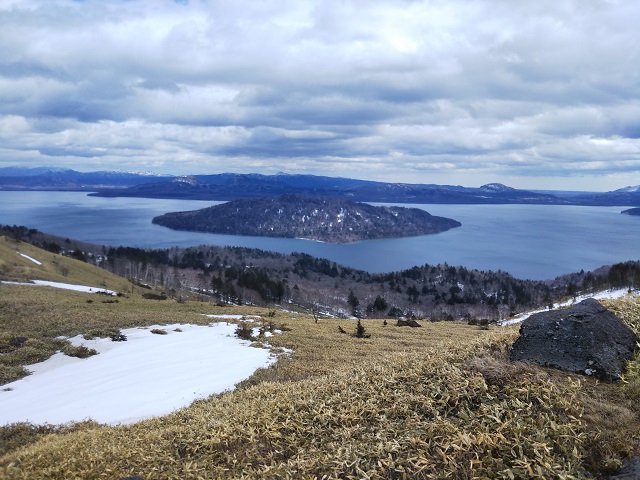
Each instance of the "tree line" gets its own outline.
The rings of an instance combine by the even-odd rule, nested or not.
[[[86,244],[45,234],[25,227],[0,226],[0,234],[26,241],[52,252],[92,263],[138,283],[163,289],[170,298],[173,292],[182,291],[218,302],[269,305],[287,303],[336,315],[370,317],[388,316],[392,317],[411,316],[441,320],[465,319],[469,317],[499,319],[535,307],[551,305],[566,298],[606,288],[638,288],[640,284],[640,261],[629,261],[587,272],[572,273],[547,281],[534,281],[517,279],[505,272],[483,271],[445,264],[416,266],[402,271],[374,274],[344,266],[303,253],[283,254],[248,248],[203,246],[190,248],[146,249],[134,247],[105,247]]]

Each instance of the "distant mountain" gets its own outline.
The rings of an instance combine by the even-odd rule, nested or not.
[[[27,167],[13,166],[11,167],[4,167],[0,168],[0,177],[22,177],[42,175],[52,172],[60,172],[69,171],[66,169],[55,167]]]
[[[212,200],[226,201],[243,198],[256,198],[289,194],[298,194],[310,196],[327,196],[363,202],[431,204],[524,204],[622,206],[640,206],[640,186],[632,186],[606,193],[553,191],[532,191],[516,189],[499,183],[490,183],[477,188],[448,185],[395,183],[378,182],[344,178],[280,173],[275,175],[225,173],[221,174],[181,176],[159,175],[148,172],[90,172],[84,173],[47,167],[28,168],[18,167],[0,168],[0,190],[71,190],[95,192],[95,196]]]
[[[595,193],[583,195],[579,195],[570,199],[580,204],[602,206],[640,206],[640,186],[630,186],[609,192],[601,193]]]
[[[233,174],[228,173],[213,175],[198,175],[174,178],[170,180],[156,183],[151,182],[119,190],[103,190],[94,195],[99,196],[188,199],[225,201],[242,198],[256,198],[290,193],[314,196],[328,196],[363,202],[433,204],[526,204],[559,205],[630,206],[640,206],[640,187],[628,187],[611,192],[599,193],[580,193],[572,195],[567,191],[557,195],[546,192],[535,192],[517,189],[498,183],[490,183],[477,188],[447,185],[390,183],[308,175],[289,175]]]
[[[468,188],[460,186],[421,184],[389,183],[308,175],[290,175],[228,174],[198,175],[174,178],[168,181],[146,184],[119,190],[102,190],[95,196],[118,197],[168,198],[224,201],[242,198],[256,198],[286,194],[298,194],[312,196],[327,196],[364,202],[434,204],[501,204],[522,203],[545,204],[566,204],[571,203],[552,195],[514,189],[497,183],[485,185],[479,188]]]
[[[109,189],[130,187],[152,182],[158,182],[161,178],[166,180],[167,176],[144,172],[99,171],[95,172],[80,172],[68,169],[60,169],[48,167],[29,168],[17,167],[8,167],[0,169],[0,190],[17,190],[94,191],[105,188]]]
[[[306,197],[288,194],[276,197],[237,200],[195,211],[170,213],[153,218],[154,223],[178,230],[200,231],[224,234],[294,238],[302,238],[333,243],[343,243],[363,240],[423,235],[441,232],[460,226],[459,222],[448,218],[432,216],[422,209],[398,207],[382,207],[325,197]]]

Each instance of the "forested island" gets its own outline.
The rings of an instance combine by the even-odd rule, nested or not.
[[[168,213],[154,218],[153,223],[177,230],[199,231],[222,234],[292,238],[299,238],[334,243],[345,243],[364,240],[424,235],[442,232],[462,225],[458,221],[443,217],[434,216],[421,209],[390,206],[378,206],[327,197],[307,197],[299,195],[286,194],[282,196],[253,199],[242,199],[194,211]]]
[[[628,209],[621,212],[623,214],[635,216],[640,216],[640,208],[630,208],[632,209]]]

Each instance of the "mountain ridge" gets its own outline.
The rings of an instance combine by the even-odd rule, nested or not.
[[[640,186],[629,186],[609,192],[578,192],[574,195],[561,191],[556,194],[545,191],[534,191],[517,189],[498,183],[489,183],[477,188],[452,185],[420,184],[385,182],[301,174],[280,173],[273,175],[254,173],[226,173],[203,175],[162,175],[151,172],[80,172],[49,167],[0,167],[0,190],[88,191],[93,196],[205,200],[227,201],[242,198],[255,198],[293,193],[311,196],[327,196],[363,202],[423,204],[530,204],[553,205],[626,206],[640,206]]]

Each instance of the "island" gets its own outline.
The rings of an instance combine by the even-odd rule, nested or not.
[[[416,236],[439,233],[460,226],[460,222],[449,218],[434,216],[421,209],[392,206],[376,206],[328,197],[310,197],[294,194],[285,194],[279,196],[254,199],[241,199],[193,211],[169,213],[153,218],[153,223],[173,229],[222,234],[306,239],[331,243],[346,243],[364,240]]]
[[[640,216],[640,207],[635,207],[637,208],[633,208],[625,210],[621,212],[623,214],[636,216]]]

